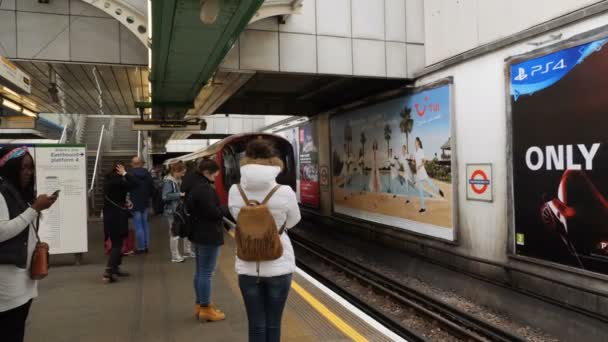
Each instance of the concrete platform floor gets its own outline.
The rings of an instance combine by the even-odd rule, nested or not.
[[[152,223],[150,255],[124,257],[123,268],[131,273],[130,277],[113,284],[106,285],[101,282],[101,276],[106,260],[103,250],[101,222],[89,223],[89,250],[80,266],[74,266],[74,256],[51,256],[52,267],[48,278],[40,282],[39,298],[35,300],[28,322],[26,342],[172,342],[205,340],[217,342],[224,341],[247,341],[247,320],[234,269],[234,257],[232,239],[227,235],[214,281],[213,301],[228,315],[226,321],[213,323],[198,323],[192,315],[194,299],[192,280],[194,269],[194,260],[190,259],[180,264],[170,263],[167,229],[159,218],[153,218]],[[371,327],[296,274],[294,283],[328,310],[316,306],[300,291],[291,290],[283,322],[283,341],[387,341],[391,340]],[[334,319],[327,315],[327,310],[334,314]]]

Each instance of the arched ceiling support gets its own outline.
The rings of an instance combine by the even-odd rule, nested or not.
[[[249,23],[249,24],[271,17],[279,17],[283,23],[290,15],[299,13],[303,5],[304,0],[266,0],[261,7],[256,13]]]
[[[148,29],[147,14],[141,12],[122,0],[80,0],[103,11],[117,20],[128,29],[148,48],[150,45],[148,37]]]

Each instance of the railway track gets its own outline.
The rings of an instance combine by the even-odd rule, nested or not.
[[[453,336],[465,341],[524,341],[526,340],[459,309],[437,300],[413,288],[393,280],[365,266],[351,260],[293,232],[290,236],[295,247],[334,269],[343,273],[363,285],[371,288],[377,293],[389,298],[392,302],[411,309],[427,319],[432,321]],[[357,296],[342,288],[312,265],[302,262],[303,257],[298,259],[299,266],[342,295],[368,314],[395,332],[408,341],[428,341],[425,337],[395,320]]]

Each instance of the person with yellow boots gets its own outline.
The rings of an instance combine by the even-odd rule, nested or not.
[[[223,224],[223,218],[227,210],[223,209],[212,185],[219,172],[219,165],[213,160],[205,159],[200,162],[193,180],[193,186],[186,199],[186,207],[192,218],[191,228],[188,236],[193,245],[196,263],[194,279],[194,287],[196,295],[195,312],[195,317],[202,321],[220,321],[225,319],[225,314],[211,302],[211,287],[213,274],[216,268],[221,247],[224,243]]]

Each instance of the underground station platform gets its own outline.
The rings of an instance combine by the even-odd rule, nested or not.
[[[102,284],[101,276],[106,260],[103,250],[103,237],[101,221],[89,225],[89,252],[84,257],[81,265],[76,266],[70,256],[56,256],[51,258],[52,266],[49,277],[39,283],[39,297],[34,301],[28,321],[26,341],[31,342],[55,341],[60,342],[95,342],[110,341],[114,342],[223,341],[246,341],[248,328],[246,313],[238,285],[237,275],[234,270],[234,245],[232,237],[227,234],[213,282],[212,299],[226,314],[226,321],[199,323],[192,315],[194,296],[192,281],[194,270],[194,259],[188,259],[183,263],[176,264],[170,262],[167,234],[163,219],[156,218],[151,221],[151,246],[149,254],[123,258],[123,269],[131,273],[130,277],[121,279],[114,284]],[[282,341],[393,341],[401,339],[348,304],[332,292],[299,269],[294,278],[283,318]]]

